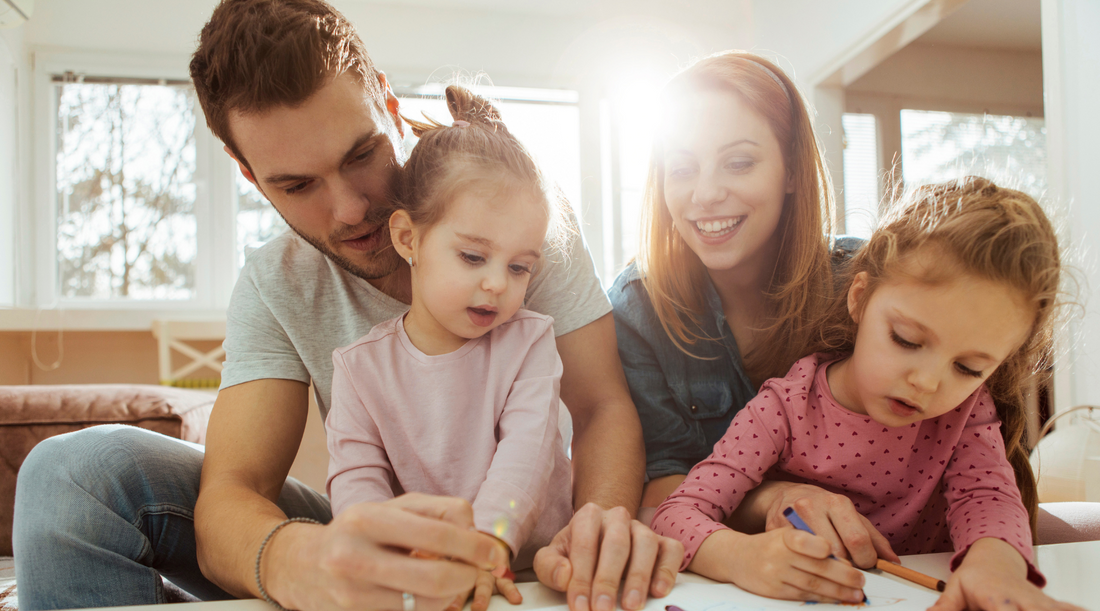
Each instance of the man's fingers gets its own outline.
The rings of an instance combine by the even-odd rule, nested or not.
[[[349,590],[339,593],[330,591],[337,605],[346,609],[403,609],[404,600],[402,592],[386,588],[370,588],[366,589],[357,589],[353,592]],[[435,598],[424,596],[416,596],[416,611],[443,611],[454,599],[450,597],[442,598]],[[463,605],[466,600],[463,596]]]
[[[486,570],[492,569],[507,561],[506,555],[492,537],[433,517],[426,517],[399,504],[387,504],[371,506],[369,511],[352,506],[342,514],[340,524],[364,535],[375,544],[404,548],[409,548],[443,557],[457,559]]]
[[[567,524],[552,540],[547,546],[539,549],[533,560],[533,569],[539,581],[544,585],[554,590],[561,592],[565,591],[570,581],[572,572],[568,557],[571,529],[571,525]]]
[[[658,598],[666,596],[672,589],[675,584],[685,552],[684,546],[680,541],[664,536],[658,538],[659,549],[656,563],[653,573],[650,591],[651,595]]]
[[[446,611],[459,611],[465,604],[472,590],[456,595],[452,600],[450,604],[446,607]]]
[[[640,523],[634,520],[631,524],[631,544],[629,562],[623,589],[622,608],[628,611],[640,609],[644,606],[646,595],[650,587],[651,578],[659,549],[658,535]]]
[[[407,554],[378,550],[372,554],[363,554],[351,543],[340,543],[332,553],[322,560],[322,567],[334,576],[350,590],[359,591],[368,589],[375,584],[384,584],[393,591],[411,593],[421,597],[447,599],[438,608],[443,608],[452,597],[469,589],[476,579],[478,570],[466,564],[443,560],[434,560],[411,558]]]
[[[625,508],[615,507],[605,512],[602,527],[603,535],[600,543],[599,556],[596,573],[592,583],[591,605],[594,611],[615,611],[617,597],[620,583],[630,557],[632,541],[631,524],[633,520]]]
[[[625,508],[612,508],[604,513],[603,538],[599,546],[599,560],[596,566],[596,575],[592,582],[592,608],[596,611],[615,611],[615,601],[618,597],[618,588],[630,557],[631,534],[630,525],[634,520]]]
[[[567,601],[571,611],[590,611],[591,607],[592,586],[599,554],[603,509],[594,504],[589,503],[576,512],[568,527],[571,529],[569,555],[569,559],[572,570],[567,589]]]

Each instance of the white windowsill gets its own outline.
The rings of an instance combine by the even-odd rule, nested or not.
[[[0,331],[58,330],[89,331],[151,331],[153,320],[225,321],[225,310],[192,310],[159,308],[93,309],[85,308],[39,310],[23,308],[0,309]]]

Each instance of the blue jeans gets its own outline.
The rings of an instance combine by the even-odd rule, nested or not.
[[[130,426],[104,425],[47,439],[34,448],[20,468],[16,491],[13,543],[20,610],[79,608],[163,603],[167,601],[163,577],[200,600],[218,600],[232,597],[203,576],[197,562],[193,519],[204,453],[201,446]],[[276,504],[290,517],[310,517],[326,523],[332,519],[328,498],[299,482],[288,478]]]

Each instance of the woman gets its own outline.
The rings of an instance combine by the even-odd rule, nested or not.
[[[818,151],[805,105],[787,77],[771,63],[748,52],[729,51],[703,59],[675,77],[664,90],[664,129],[655,140],[644,207],[640,253],[620,275],[611,290],[621,357],[644,428],[647,451],[647,480],[642,506],[655,506],[677,486],[692,465],[708,455],[736,412],[753,396],[762,380],[783,375],[809,344],[808,322],[830,302],[833,294],[829,237],[832,220],[832,200],[826,171]]]
[[[691,467],[709,454],[734,417],[767,378],[783,376],[811,342],[810,322],[833,300],[832,261],[842,259],[844,249],[829,244],[834,211],[829,180],[815,140],[806,106],[791,81],[773,63],[748,52],[728,51],[701,60],[674,77],[663,91],[662,129],[655,139],[643,212],[640,253],[609,290],[614,311],[620,354],[646,439],[647,475],[642,507],[655,507],[680,484]],[[852,559],[860,566],[872,565],[876,557],[897,558],[879,534],[832,494],[778,484],[764,487],[743,507],[770,511],[769,526],[780,525],[775,512],[800,497],[816,498],[809,518],[811,525],[829,524],[828,537],[838,553],[850,548],[863,554]],[[762,515],[743,514],[744,524],[763,524]]]

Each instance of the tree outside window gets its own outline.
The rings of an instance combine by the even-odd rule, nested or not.
[[[111,299],[189,299],[194,297],[197,223],[194,212],[196,189],[195,98],[192,90],[186,85],[138,84],[111,82],[62,82],[57,84],[57,146],[56,163],[58,268],[62,298]]]

